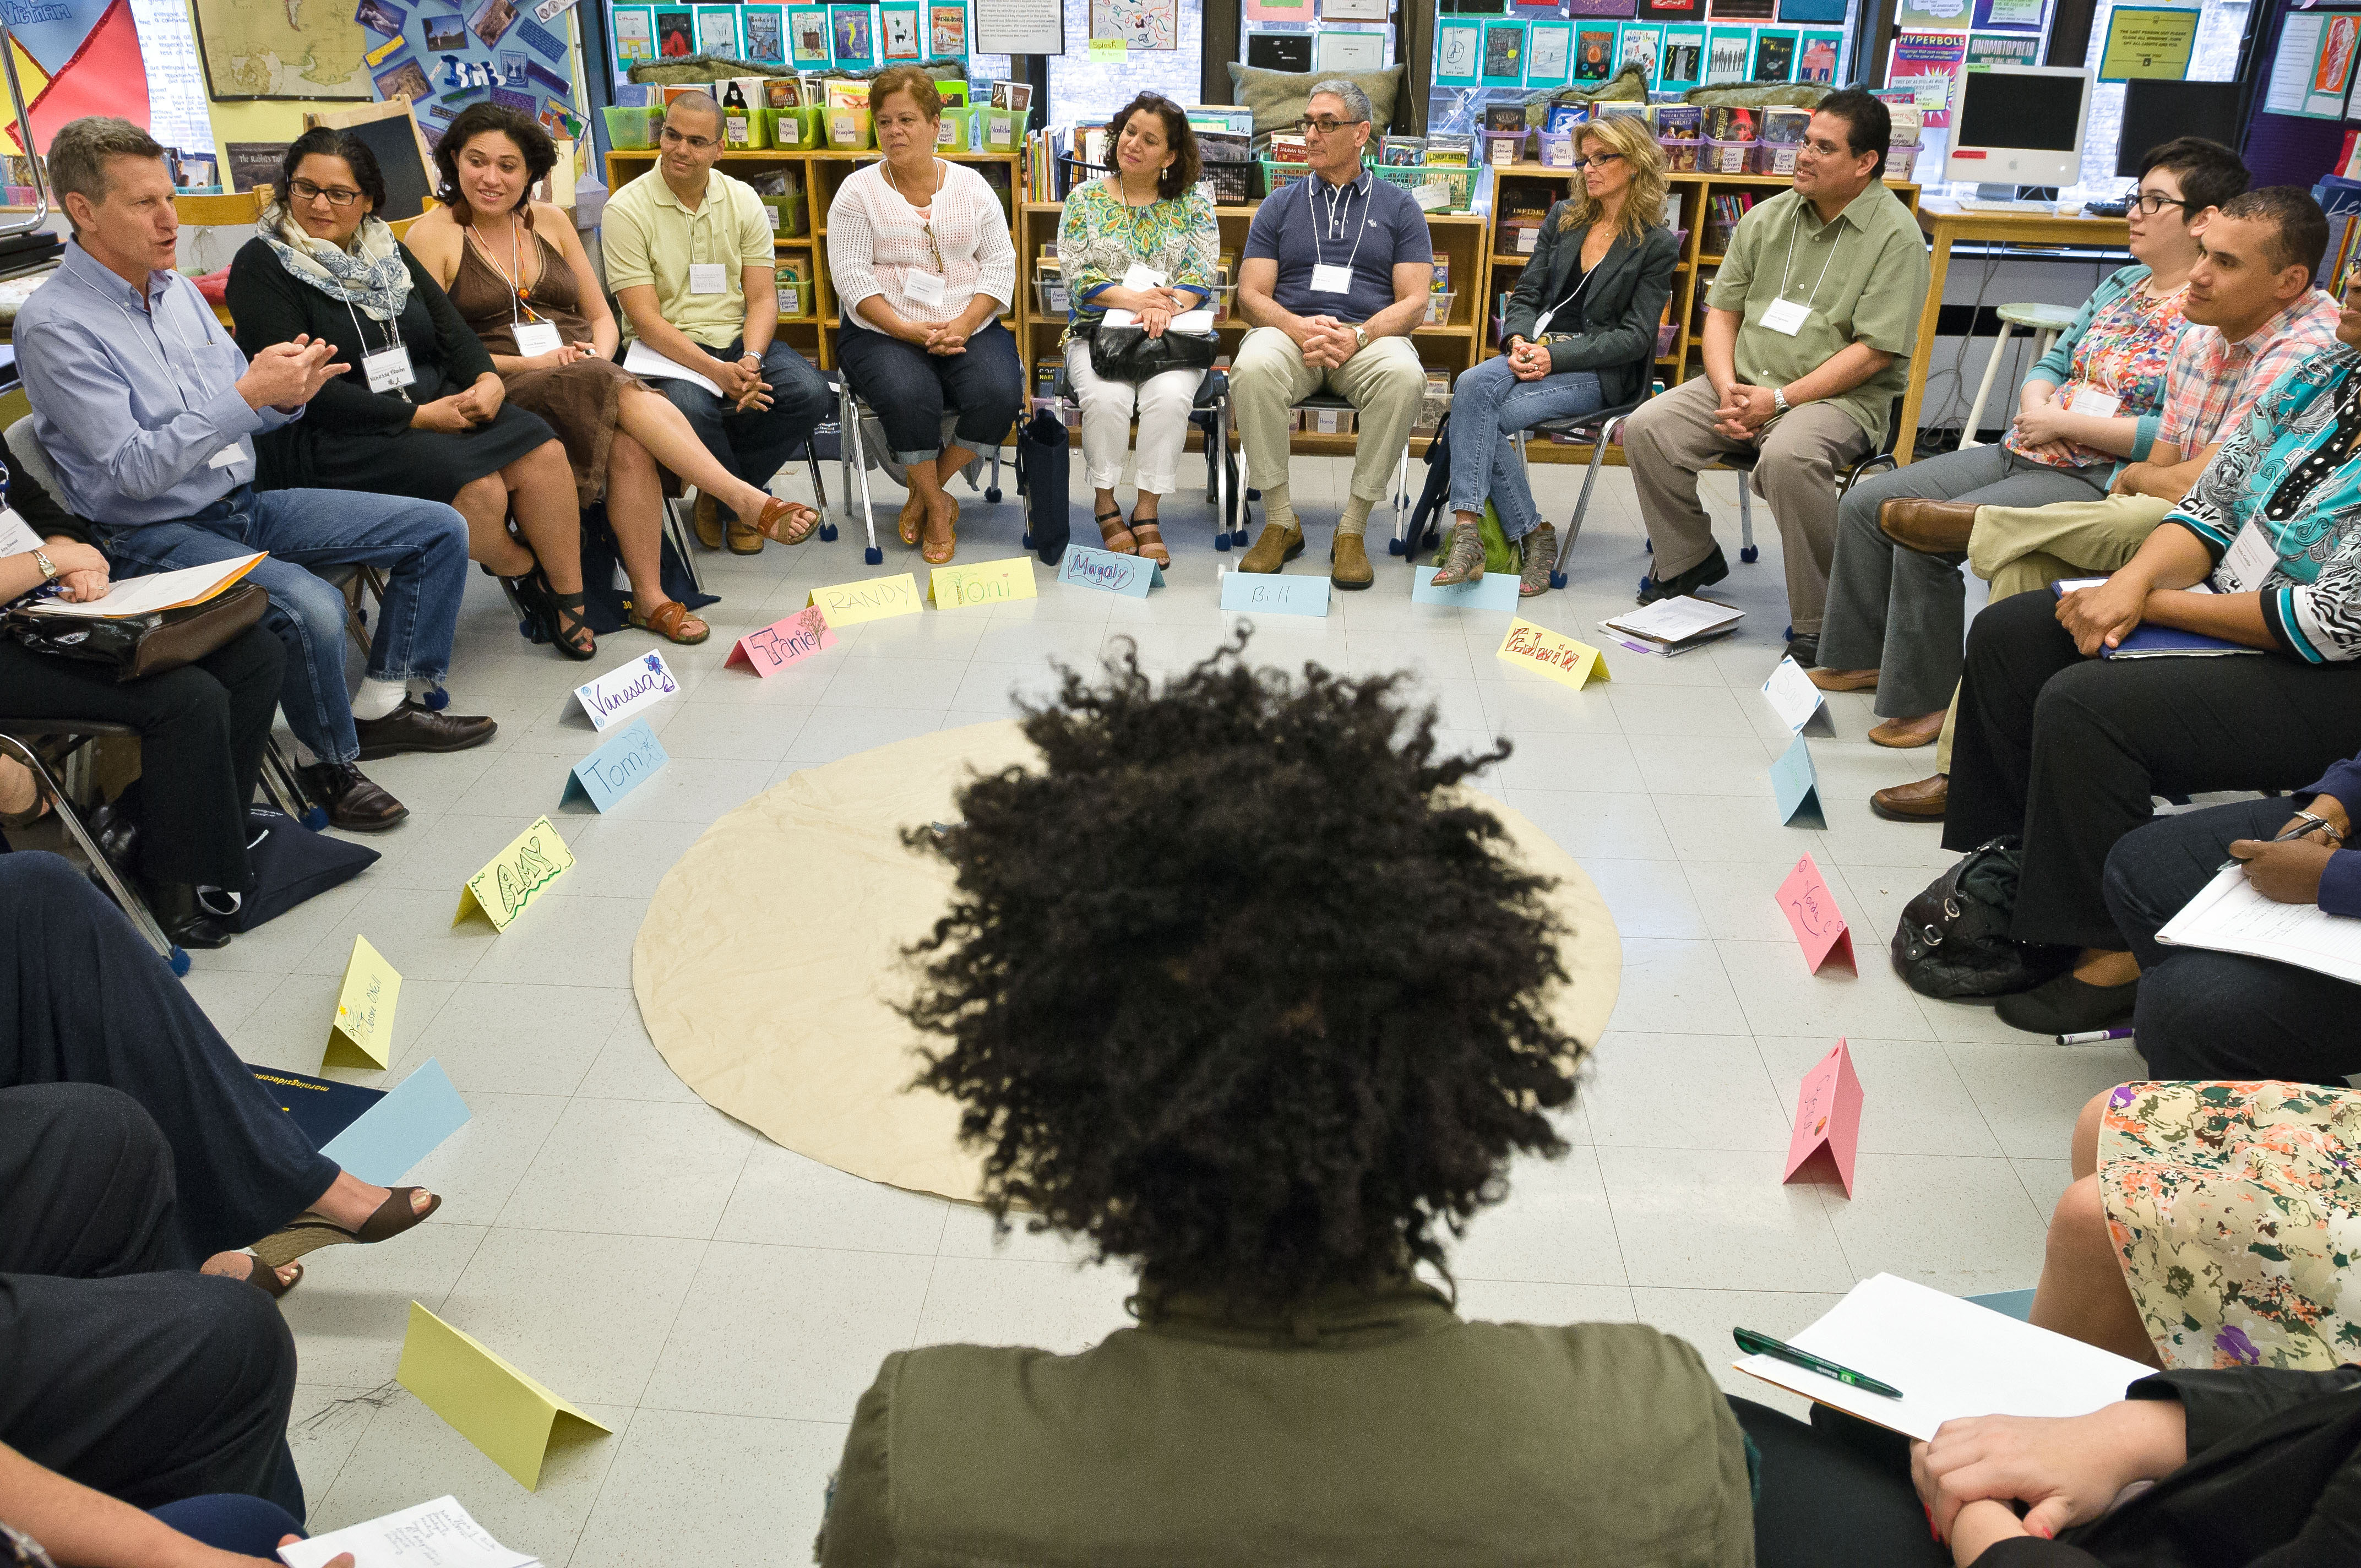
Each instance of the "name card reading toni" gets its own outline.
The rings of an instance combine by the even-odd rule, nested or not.
[[[652,651],[577,688],[576,696],[596,729],[603,732],[609,726],[677,692],[679,685],[660,652]]]
[[[1495,656],[1513,665],[1537,673],[1577,690],[1593,680],[1603,682],[1611,679],[1602,653],[1596,648],[1521,619],[1514,619]]]
[[[465,884],[452,925],[456,927],[473,910],[478,910],[501,932],[552,883],[575,864],[575,858],[545,815],[521,834]]]
[[[840,628],[869,620],[923,612],[923,608],[915,575],[906,573],[894,576],[867,579],[811,590],[807,605],[819,607],[829,626]]]
[[[1411,602],[1514,614],[1520,601],[1520,576],[1517,573],[1488,571],[1480,580],[1439,587],[1433,585],[1433,569],[1421,565],[1412,569]]]
[[[638,719],[573,767],[559,805],[581,795],[601,814],[649,778],[669,760],[645,719]]]
[[[961,565],[936,567],[930,574],[930,597],[939,609],[968,608],[1038,598],[1030,556],[1021,556]]]
[[[1219,608],[1225,611],[1276,613],[1324,618],[1330,609],[1331,579],[1325,576],[1297,576],[1224,571],[1221,576]]]
[[[1078,545],[1070,545],[1062,559],[1055,580],[1060,584],[1143,598],[1165,581],[1163,570],[1150,559]]]
[[[835,643],[836,638],[829,627],[825,612],[815,604],[740,639],[725,661],[725,666],[742,663],[764,678]]]
[[[1840,954],[1846,963],[1856,967],[1848,927],[1831,893],[1809,855],[1802,857],[1778,889],[1776,897],[1805,954],[1810,970],[1816,974],[1830,957]]]
[[[365,938],[357,935],[339,992],[335,1019],[322,1065],[382,1069],[389,1065],[394,1015],[402,977]]]

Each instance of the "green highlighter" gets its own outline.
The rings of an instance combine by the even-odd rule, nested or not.
[[[1901,1389],[1802,1350],[1759,1332],[1733,1327],[1733,1338],[1744,1353],[1770,1356],[1815,1372],[1866,1392],[1898,1399],[1905,1397]]]

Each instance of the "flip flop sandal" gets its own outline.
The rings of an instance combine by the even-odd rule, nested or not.
[[[756,525],[762,533],[785,545],[796,545],[808,539],[820,522],[820,513],[813,509],[774,497],[765,504]],[[801,513],[799,521],[782,529],[779,525],[797,511]]]
[[[643,617],[635,609],[627,615],[627,622],[635,629],[648,630],[675,644],[693,645],[704,642],[710,635],[710,628],[700,620],[697,621],[698,629],[693,635],[684,634],[681,629],[686,623],[697,620],[683,603],[667,599]]]
[[[1137,553],[1141,557],[1151,561],[1160,567],[1170,568],[1170,553],[1161,539],[1159,523],[1154,520],[1135,519],[1130,526],[1137,542]]]
[[[919,542],[925,513],[924,500],[914,493],[906,500],[899,517],[897,531],[902,543],[906,546],[916,546]]]
[[[1119,508],[1106,512],[1094,514],[1094,520],[1101,531],[1104,548],[1112,553],[1121,554],[1137,554],[1138,546],[1135,535],[1129,528],[1123,526],[1123,514]],[[1110,521],[1118,525],[1111,531],[1109,527]]]
[[[387,1240],[414,1227],[439,1209],[442,1199],[435,1195],[423,1211],[413,1210],[412,1196],[423,1190],[413,1187],[392,1188],[388,1198],[357,1231],[347,1229],[313,1212],[306,1211],[285,1227],[254,1245],[250,1250],[268,1268],[276,1268],[324,1246],[347,1243],[369,1245]]]

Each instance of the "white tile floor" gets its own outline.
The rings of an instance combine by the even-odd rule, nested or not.
[[[799,608],[810,586],[867,576],[856,535],[746,559],[704,555],[716,636],[698,650],[666,650],[686,690],[648,715],[673,761],[608,817],[556,808],[566,770],[597,740],[568,696],[577,681],[651,645],[639,632],[604,639],[601,663],[577,666],[520,642],[491,584],[472,576],[453,690],[458,709],[498,716],[496,741],[459,756],[391,759],[368,770],[412,808],[369,873],[197,963],[188,984],[243,1057],[313,1071],[351,937],[364,933],[405,975],[392,1070],[346,1077],[390,1084],[437,1056],[475,1116],[413,1175],[446,1196],[436,1221],[396,1245],[322,1252],[285,1307],[302,1356],[295,1441],[316,1528],[331,1528],[452,1491],[509,1544],[581,1568],[677,1561],[715,1568],[805,1562],[848,1417],[885,1352],[952,1339],[1081,1348],[1124,1322],[1125,1275],[1077,1267],[1063,1245],[1020,1234],[998,1245],[980,1212],[860,1182],[781,1149],[698,1102],[655,1056],[629,991],[629,953],[649,890],[712,818],[797,769],[929,729],[1008,715],[1010,694],[1043,691],[1050,655],[1085,662],[1126,636],[1155,668],[1184,666],[1224,638],[1202,493],[1171,502],[1172,583],[1145,602],[1043,584],[1038,601],[857,626],[814,661],[766,682],[720,665],[732,638]],[[1337,596],[1327,620],[1271,619],[1255,639],[1258,661],[1415,672],[1460,743],[1518,742],[1489,786],[1577,855],[1606,894],[1625,940],[1622,993],[1559,1163],[1525,1162],[1455,1254],[1466,1312],[1543,1321],[1637,1318],[1692,1339],[1719,1366],[1733,1322],[1791,1332],[1880,1269],[1965,1293],[2031,1284],[2075,1113],[2089,1094],[2136,1071],[2130,1050],[2057,1047],[2001,1027],[1987,1010],[1917,1000],[1890,972],[1883,947],[1904,901],[1947,861],[1934,829],[1873,818],[1866,793],[1931,771],[1931,754],[1871,748],[1866,698],[1831,700],[1839,739],[1815,742],[1828,828],[1780,827],[1765,773],[1784,733],[1758,695],[1786,622],[1777,537],[1762,513],[1763,555],[1719,590],[1750,614],[1739,637],[1675,663],[1611,651],[1612,684],[1576,694],[1496,663],[1500,618],[1411,606],[1406,568],[1381,554],[1372,592]],[[412,1299],[444,1314],[595,1414],[615,1435],[566,1448],[528,1493],[390,1381]],[[1839,1036],[1850,1036],[1866,1099],[1856,1195],[1778,1182],[1796,1080]],[[1572,587],[1526,606],[1528,617],[1588,640],[1599,617],[1627,607],[1646,560],[1631,483],[1609,468],[1569,565]],[[459,881],[544,809],[579,857],[553,898],[504,937],[449,926]],[[1788,864],[1808,850],[1856,929],[1862,970],[1807,975],[1771,896]],[[1294,570],[1318,567],[1346,475],[1338,460],[1299,460],[1293,483],[1315,543]],[[1017,554],[1013,475],[1006,504],[967,508],[962,560]],[[1538,466],[1536,490],[1563,527],[1581,470]],[[1707,481],[1735,560],[1733,480]],[[890,540],[887,573],[916,566]]]

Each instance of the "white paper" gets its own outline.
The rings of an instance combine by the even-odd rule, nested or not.
[[[1806,304],[1784,299],[1775,301],[1765,309],[1760,322],[1764,328],[1790,336],[1795,335],[1809,317],[1809,308]]]
[[[2279,904],[2255,890],[2242,865],[2222,871],[2158,932],[2158,941],[2266,959],[2314,970],[2354,983],[2361,983],[2361,918],[2329,915],[2314,905]]]
[[[635,338],[628,347],[622,367],[635,376],[686,379],[701,386],[718,397],[726,397],[719,385],[710,378],[675,362],[653,348],[642,340]]]
[[[558,350],[563,345],[559,330],[554,323],[513,323],[511,333],[520,357],[533,357]]]
[[[214,596],[225,585],[240,576],[249,564],[263,559],[264,552],[169,572],[112,581],[108,593],[97,600],[75,602],[49,599],[25,608],[32,614],[93,619],[118,618],[147,614],[203,601]]]
[[[2312,70],[2326,20],[2320,15],[2303,16],[2290,13],[2286,17],[2268,82],[2264,107],[2271,113],[2298,115],[2304,112]]]
[[[289,1568],[318,1568],[344,1552],[354,1554],[355,1568],[536,1568],[538,1559],[500,1545],[451,1495],[366,1522],[279,1547],[279,1556]]]
[[[1209,307],[1176,313],[1170,320],[1170,330],[1193,334],[1210,334],[1214,328],[1213,313]],[[1137,324],[1136,313],[1111,308],[1105,314],[1105,324],[1112,326],[1126,326]]]
[[[2104,585],[2109,579],[2103,576],[2060,579],[2053,584],[2053,588],[2059,596],[2080,590],[2097,587]]]
[[[17,555],[43,548],[44,541],[12,508],[0,508],[0,557]]]
[[[2114,416],[2120,407],[2121,398],[2088,385],[2082,385],[2075,388],[2067,404],[2068,411],[2074,413],[2103,418]]]
[[[689,268],[689,289],[692,296],[707,296],[723,294],[728,292],[725,265],[719,263],[692,263]]]
[[[576,688],[577,699],[597,729],[602,730],[677,692],[679,686],[660,652],[649,652]]]
[[[1947,1420],[1992,1414],[2044,1417],[2080,1417],[2118,1401],[2130,1383],[2155,1373],[2152,1368],[1899,1277],[1882,1273],[1855,1286],[1837,1306],[1809,1327],[1786,1338],[1792,1345],[1904,1390],[1901,1399],[1872,1394],[1772,1357],[1748,1354],[1731,1363],[1737,1369],[1877,1424],[1925,1440]]]
[[[1444,183],[1423,183],[1413,188],[1411,192],[1414,203],[1422,211],[1437,211],[1449,205],[1453,195],[1451,188]]]
[[[2212,576],[2212,583],[2216,591],[2234,594],[2257,592],[2279,560],[2278,550],[2257,519],[2248,519]]]
[[[1762,689],[1781,718],[1794,731],[1800,733],[1822,706],[1823,696],[1796,661],[1792,656],[1784,657]]]
[[[1310,283],[1311,291],[1317,293],[1345,293],[1350,291],[1352,280],[1351,269],[1346,266],[1329,264],[1315,264]]]
[[[1666,642],[1681,641],[1730,625],[1742,617],[1744,612],[1725,605],[1688,596],[1658,600],[1655,604],[1609,620],[1601,623],[1631,634]]]
[[[973,7],[973,50],[980,54],[1041,54],[1059,56],[1066,52],[1064,14],[1060,0],[977,0]]]
[[[927,306],[939,306],[946,299],[946,280],[943,276],[931,272],[912,270],[905,274],[903,280],[904,291],[912,303]]]
[[[1143,292],[1166,287],[1170,280],[1169,274],[1161,270],[1150,268],[1144,263],[1134,262],[1127,269],[1122,280],[1122,287],[1129,291]]]

